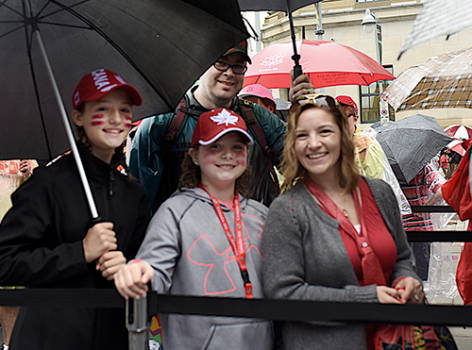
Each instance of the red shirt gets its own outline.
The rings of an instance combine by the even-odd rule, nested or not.
[[[388,230],[370,190],[366,182],[362,178],[359,183],[362,201],[362,213],[364,217],[365,228],[364,229],[368,236],[371,246],[380,262],[387,284],[390,284],[391,275],[397,259],[397,248],[392,236]],[[358,251],[356,241],[348,234],[341,230],[341,235],[360,285],[363,285],[363,280],[361,268],[361,258]]]

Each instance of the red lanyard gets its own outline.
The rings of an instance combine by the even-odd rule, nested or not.
[[[364,285],[374,284],[381,285],[386,285],[384,275],[380,264],[377,257],[370,244],[366,230],[361,203],[360,190],[353,191],[353,195],[357,213],[361,227],[361,231],[358,235],[352,224],[325,192],[310,178],[306,176],[305,180],[305,184],[309,191],[316,197],[319,202],[320,206],[325,208],[328,215],[334,218],[338,221],[341,228],[356,241],[359,253],[361,257],[361,265],[363,273],[363,281]],[[360,179],[359,185],[362,186],[364,180]]]
[[[246,264],[246,257],[243,236],[242,225],[241,210],[238,192],[235,188],[233,204],[235,221],[235,228],[236,242],[233,236],[230,228],[225,217],[219,201],[214,197],[200,184],[200,188],[207,192],[211,199],[216,212],[225,233],[229,241],[240,268],[241,274],[245,288],[246,298],[253,299],[252,289],[252,285],[249,278],[249,275]]]

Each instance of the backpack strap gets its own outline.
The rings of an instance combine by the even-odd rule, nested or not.
[[[171,119],[167,125],[166,132],[161,144],[161,150],[160,154],[161,158],[165,158],[170,148],[177,140],[180,135],[185,124],[188,118],[188,111],[186,101],[182,99],[177,107]]]
[[[267,142],[264,132],[259,124],[257,119],[250,104],[245,101],[241,101],[241,106],[243,117],[248,127],[252,130],[257,142],[263,149],[266,155],[270,155],[272,151]],[[270,164],[273,165],[270,156],[269,158]]]
[[[264,154],[270,168],[269,170],[271,174],[277,189],[277,192],[280,193],[280,188],[277,174],[274,168],[273,161],[272,162],[273,149],[268,145],[267,140],[263,131],[256,116],[255,115],[252,107],[252,103],[244,100],[240,100],[240,104],[243,118],[244,118],[247,125],[252,131],[257,143],[261,146],[264,151]]]

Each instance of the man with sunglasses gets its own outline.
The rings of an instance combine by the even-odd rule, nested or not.
[[[148,118],[139,127],[130,153],[130,170],[132,175],[138,178],[146,193],[152,215],[162,203],[177,189],[181,162],[189,148],[194,127],[200,115],[209,110],[223,107],[233,110],[245,119],[250,134],[255,139],[255,144],[250,151],[249,160],[252,169],[253,181],[251,187],[252,197],[268,206],[278,193],[278,185],[274,180],[273,166],[278,166],[284,143],[285,124],[277,116],[261,106],[238,99],[237,94],[241,90],[247,66],[251,61],[247,53],[247,44],[245,40],[221,56],[200,78],[200,84],[190,89],[184,97],[175,112]],[[301,76],[294,82],[292,100],[312,89],[307,76]]]

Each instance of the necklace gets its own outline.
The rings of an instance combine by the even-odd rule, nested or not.
[[[345,209],[341,209],[342,212],[346,218],[349,218],[349,214],[347,210]]]

